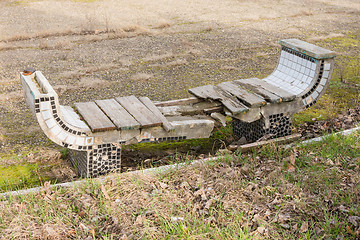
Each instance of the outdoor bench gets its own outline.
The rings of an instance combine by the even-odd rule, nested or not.
[[[237,80],[221,83],[215,86],[209,85],[189,89],[189,92],[195,96],[202,99],[208,99],[221,102],[225,108],[226,114],[233,117],[233,129],[234,135],[238,138],[244,137],[249,142],[253,142],[266,135],[271,138],[275,138],[285,136],[291,134],[291,125],[293,114],[301,111],[312,106],[324,93],[329,84],[332,73],[335,54],[334,52],[297,39],[286,39],[278,42],[282,46],[279,61],[277,67],[273,73],[263,79],[254,78]]]
[[[233,118],[233,125],[234,135],[238,138],[244,137],[248,141],[254,141],[268,134],[272,138],[283,136],[291,134],[291,122],[293,114],[311,106],[322,96],[329,83],[333,66],[334,52],[316,46],[296,39],[289,39],[279,41],[282,48],[279,62],[275,71],[267,77],[261,80],[256,78],[238,80],[193,88],[188,91],[196,97],[191,98],[160,102],[153,102],[147,97],[126,96],[85,102],[75,103],[73,107],[60,105],[58,96],[48,81],[41,72],[30,69],[26,70],[20,74],[26,100],[47,137],[59,145],[70,149],[70,158],[73,164],[82,176],[93,177],[120,169],[121,165],[121,145],[145,142],[158,142],[210,137],[216,120],[226,124],[223,120],[223,113]]]

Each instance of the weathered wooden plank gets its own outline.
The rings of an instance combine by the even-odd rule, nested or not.
[[[256,78],[251,78],[253,79],[248,79],[236,80],[233,82],[243,82],[258,88],[262,88],[265,89],[270,92],[281,97],[283,101],[291,101],[295,99],[296,95],[290,93],[282,89],[264,81]]]
[[[245,89],[246,89],[255,93],[261,96],[267,101],[271,103],[279,103],[283,101],[281,97],[261,87],[257,87],[248,83],[247,82],[248,79],[244,79],[244,81],[242,80],[237,80],[233,81],[233,83],[238,85]]]
[[[160,126],[162,123],[161,119],[160,119],[153,114],[141,101],[134,96],[130,96],[120,97],[114,98],[140,123],[142,127]]]
[[[116,127],[111,121],[95,103],[96,102],[83,102],[79,103],[75,103],[75,107],[77,110],[87,123],[92,131],[92,132],[105,131],[112,130],[116,129]]]
[[[131,129],[136,129],[140,128],[141,125],[121,106],[115,99],[107,99],[105,100],[96,100],[95,102],[102,110],[111,120],[116,126],[119,129],[124,129],[122,130]]]
[[[167,131],[175,130],[174,129],[174,128],[171,124],[165,117],[148,97],[140,97],[139,99],[153,114],[161,120],[163,124],[163,128]]]
[[[224,82],[217,85],[217,86],[223,90],[235,96],[242,102],[249,107],[253,108],[262,106],[266,105],[266,100],[263,98],[247,91],[246,89],[240,88],[240,86],[231,82]]]
[[[232,114],[238,114],[243,112],[248,111],[248,108],[243,104],[235,97],[228,93],[223,91],[219,87],[211,85],[206,85],[204,86],[198,87],[190,89],[189,88],[189,92],[197,97],[205,99],[209,99],[216,100],[220,101]]]
[[[239,149],[242,153],[247,152],[253,149],[258,148],[262,146],[274,143],[282,144],[289,143],[295,141],[301,137],[301,134],[295,134],[287,136],[286,136],[273,139],[269,140],[262,141],[246,144],[242,145],[238,145],[232,144],[228,146],[228,149],[232,151]]]
[[[204,99],[200,99],[195,97],[190,97],[192,98],[189,98],[173,100],[158,102],[154,102],[154,105],[158,107],[174,106],[183,105],[187,105],[201,102]]]

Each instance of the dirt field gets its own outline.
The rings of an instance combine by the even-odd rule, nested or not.
[[[279,50],[277,40],[285,38],[298,38],[323,45],[326,39],[343,36],[358,30],[360,19],[360,2],[356,0],[228,0],[222,1],[202,0],[166,1],[162,0],[144,1],[139,0],[129,1],[81,1],[51,0],[39,1],[30,0],[18,1],[0,0],[0,163],[3,167],[19,161],[13,157],[1,157],[10,154],[19,154],[24,151],[39,151],[53,149],[57,148],[47,140],[25,104],[18,73],[26,67],[30,66],[42,71],[59,94],[61,104],[71,104],[75,102],[129,95],[146,96],[153,100],[166,100],[188,96],[187,89],[200,85],[217,83],[241,78],[260,77],[267,75],[274,69]]]

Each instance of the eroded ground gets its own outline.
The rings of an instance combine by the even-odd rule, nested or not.
[[[299,38],[337,51],[339,55],[331,92],[323,97],[323,100],[306,114],[296,117],[297,122],[334,117],[337,107],[344,109],[357,106],[358,89],[356,83],[360,65],[359,54],[360,33],[358,29],[360,18],[360,3],[356,0],[311,0],[297,1],[293,0],[219,1],[202,0],[168,1],[157,0],[149,1],[30,1],[11,1],[1,0],[0,6],[0,164],[5,167],[27,163],[32,154],[53,154],[52,160],[58,156],[59,149],[46,138],[33,118],[24,101],[18,74],[26,67],[30,66],[42,71],[59,94],[61,104],[71,105],[75,102],[129,95],[146,96],[153,100],[165,100],[188,97],[187,89],[192,87],[243,78],[267,76],[275,67],[279,51],[277,40],[285,38]],[[342,96],[350,97],[342,102]],[[39,163],[46,162],[44,157]]]

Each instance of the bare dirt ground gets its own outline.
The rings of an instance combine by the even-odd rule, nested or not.
[[[298,38],[322,45],[327,38],[345,35],[358,30],[360,19],[360,2],[356,0],[230,0],[220,1],[202,0],[166,1],[162,0],[144,1],[140,0],[128,1],[68,1],[64,0],[54,1],[47,0],[41,1],[28,0],[20,1],[0,0],[0,153],[4,155],[29,150],[43,151],[57,147],[48,141],[33,118],[24,100],[18,74],[26,67],[30,66],[42,71],[59,94],[61,104],[71,105],[75,102],[129,95],[146,96],[153,100],[166,100],[189,96],[186,89],[200,85],[217,83],[241,78],[260,77],[267,75],[274,69],[279,50],[277,40],[285,38]],[[12,160],[0,156],[0,164],[6,165]]]

